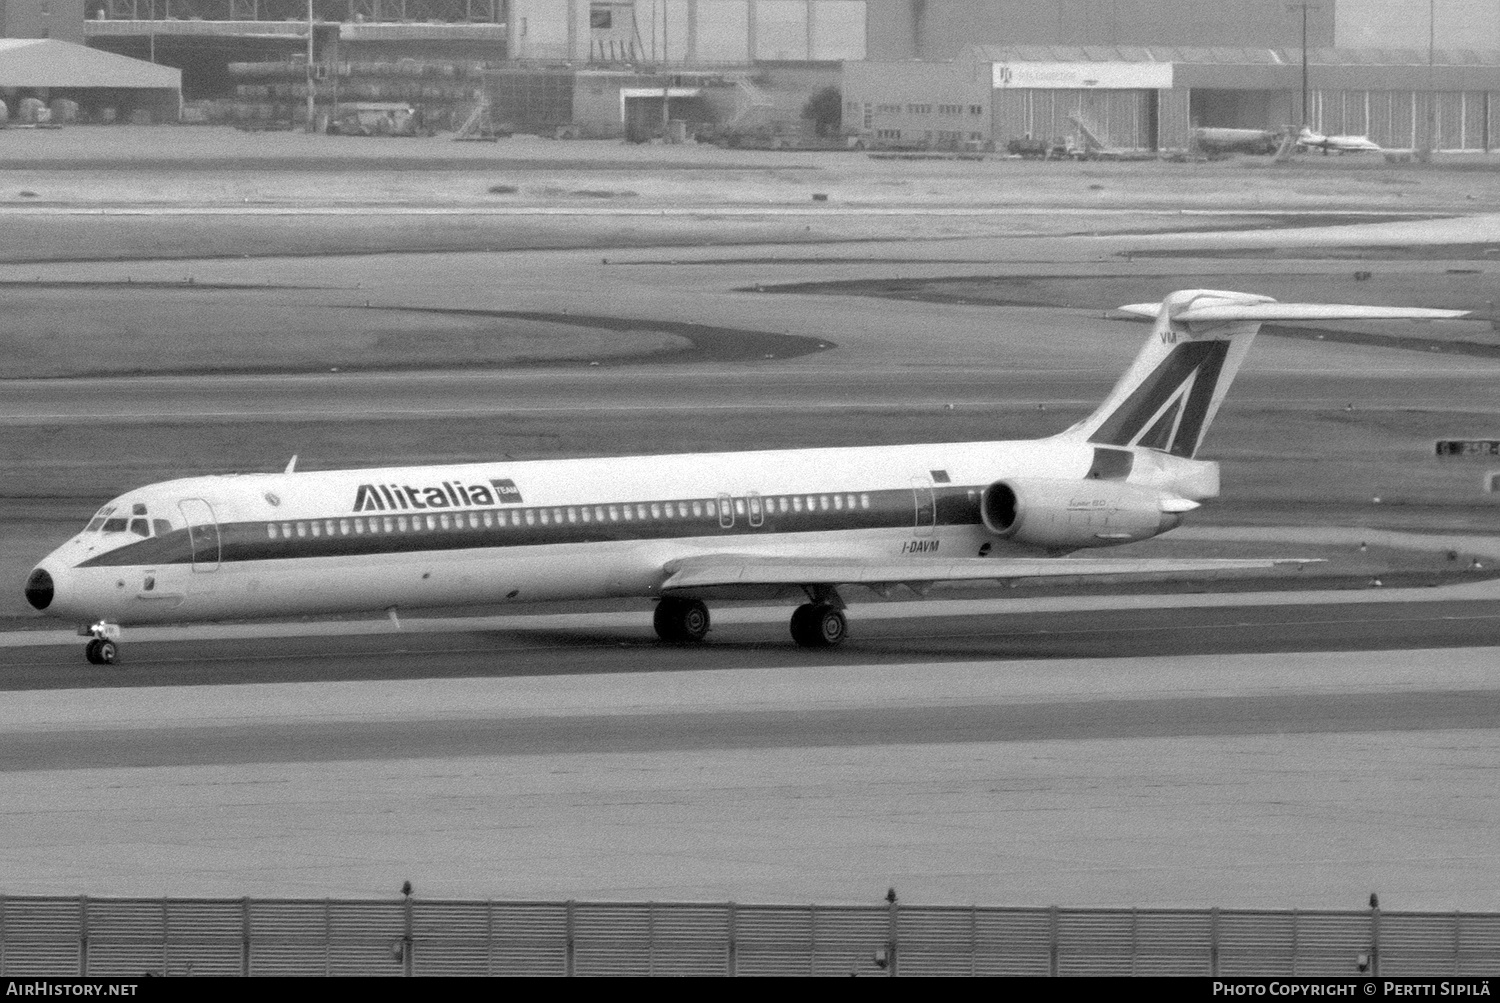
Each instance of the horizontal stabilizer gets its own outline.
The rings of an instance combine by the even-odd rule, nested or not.
[[[1210,302],[1196,303],[1171,313],[1171,320],[1180,323],[1205,323],[1336,320],[1436,320],[1464,318],[1471,311],[1362,305],[1308,304],[1271,302],[1251,303]],[[1155,320],[1161,313],[1161,303],[1139,303],[1120,306],[1116,312]]]
[[[1123,375],[1108,398],[1088,417],[1061,434],[1062,438],[1122,447],[1146,447],[1186,458],[1194,458],[1262,322],[1271,321],[1393,320],[1426,321],[1471,317],[1469,311],[1362,305],[1281,303],[1263,295],[1221,290],[1193,289],[1173,292],[1160,302],[1127,304],[1116,309],[1120,314],[1152,320],[1152,330],[1130,369]]]
[[[884,585],[966,580],[995,580],[1077,576],[1098,577],[1147,574],[1205,574],[1224,571],[1261,570],[1319,562],[1305,559],[1224,559],[1038,558],[1034,559],[968,558],[941,560],[828,559],[731,554],[715,554],[674,560],[664,568],[670,575],[661,587],[665,592],[738,585]]]

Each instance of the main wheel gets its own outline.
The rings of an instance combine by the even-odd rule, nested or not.
[[[710,619],[709,610],[703,602],[695,599],[669,598],[661,599],[656,608],[653,619],[654,629],[661,640],[671,643],[702,641],[710,629]]]
[[[810,603],[797,607],[791,619],[790,628],[793,639],[799,646],[816,648],[837,646],[846,638],[848,629],[846,619],[842,611],[831,605]]]
[[[99,648],[102,643],[100,639],[93,639],[88,642],[85,649],[85,656],[88,663],[96,665],[103,664],[100,657]]]

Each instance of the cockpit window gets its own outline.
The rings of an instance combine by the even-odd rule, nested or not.
[[[147,506],[143,503],[134,503],[132,510],[132,514],[136,516],[143,516],[147,514]]]
[[[102,528],[104,533],[122,532],[126,530],[128,521],[126,518],[110,518],[105,520]]]
[[[107,505],[98,510],[93,518],[86,527],[86,531],[95,531],[101,528],[104,524],[108,516],[115,511],[115,505]]]
[[[130,521],[129,528],[132,533],[142,537],[147,537],[151,536],[151,531],[149,521],[144,518],[135,518]]]
[[[166,519],[157,518],[152,520],[155,534],[159,536],[169,534],[172,530],[170,522]]]

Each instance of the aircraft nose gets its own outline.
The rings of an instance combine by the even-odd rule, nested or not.
[[[53,601],[55,592],[53,579],[49,572],[42,568],[38,567],[29,576],[26,583],[24,593],[29,604],[39,611],[46,610]]]

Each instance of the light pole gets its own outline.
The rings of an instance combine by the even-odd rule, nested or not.
[[[1309,110],[1308,49],[1308,11],[1321,9],[1321,5],[1303,1],[1286,6],[1287,11],[1300,10],[1301,14],[1301,120],[1300,125],[1304,128],[1308,126]]]
[[[1435,0],[1429,0],[1429,31],[1427,89],[1427,133],[1424,145],[1426,158],[1430,158],[1436,147],[1436,112],[1437,94],[1434,83],[1435,16]]]
[[[314,25],[313,0],[307,0],[307,36],[306,77],[307,87],[306,132],[316,132],[314,88]]]

